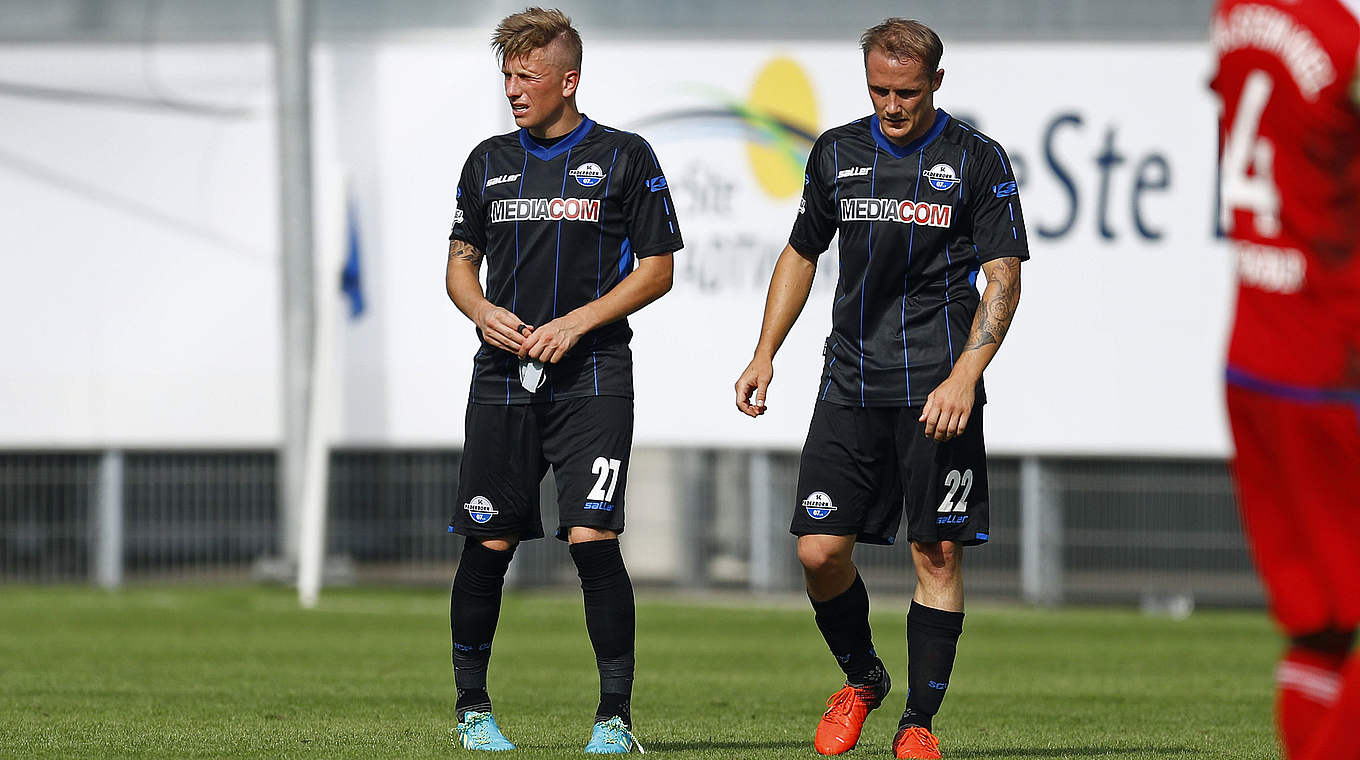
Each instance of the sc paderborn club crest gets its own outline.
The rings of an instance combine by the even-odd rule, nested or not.
[[[462,506],[468,512],[473,521],[479,524],[484,524],[490,521],[498,512],[493,506],[489,500],[482,496],[476,496]]]
[[[602,169],[598,164],[592,163],[584,163],[568,173],[582,186],[587,187],[592,187],[600,182],[604,178],[604,173]]]
[[[942,191],[950,189],[959,181],[953,168],[947,164],[939,163],[922,173],[928,179],[929,183],[935,190]]]
[[[811,518],[819,520],[826,518],[829,514],[837,509],[830,498],[826,493],[818,491],[810,494],[802,501],[802,506],[804,507]]]

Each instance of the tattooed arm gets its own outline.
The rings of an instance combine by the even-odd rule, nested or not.
[[[460,311],[475,323],[487,343],[513,353],[518,351],[527,334],[532,332],[532,326],[524,325],[517,316],[508,310],[493,304],[486,298],[479,280],[479,273],[484,253],[465,241],[455,239],[450,242],[449,255],[446,271],[446,289],[450,298]]]
[[[929,394],[919,421],[926,423],[925,435],[941,441],[950,440],[964,431],[972,411],[976,384],[1007,334],[1020,297],[1020,258],[1006,257],[984,263],[982,267],[987,283],[973,321],[968,339],[948,378]]]

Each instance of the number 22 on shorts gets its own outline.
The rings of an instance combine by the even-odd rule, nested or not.
[[[936,511],[943,513],[948,512],[965,512],[967,507],[967,499],[972,487],[974,477],[972,468],[960,472],[956,469],[949,471],[945,478],[945,484],[950,490]],[[961,487],[963,491],[956,504],[953,500]]]

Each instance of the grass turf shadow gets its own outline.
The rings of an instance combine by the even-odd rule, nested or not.
[[[1196,752],[1195,748],[1183,746],[1170,746],[1137,748],[1106,746],[1085,747],[1019,748],[1009,749],[1003,748],[976,750],[953,749],[948,755],[957,760],[966,760],[970,758],[1015,757],[1059,759],[1070,757],[1082,757],[1141,758],[1165,756],[1183,756]],[[672,751],[676,752],[701,750],[812,749],[808,740],[755,741],[724,741],[696,740],[692,741],[652,741],[644,744],[648,751]]]
[[[697,740],[690,741],[654,741],[644,742],[644,746],[648,752],[659,751],[686,751],[728,749],[732,750],[783,749],[811,748],[810,740],[748,741],[725,741]]]
[[[953,749],[949,753],[949,757],[957,759],[999,757],[1059,758],[1072,757],[1135,757],[1182,756],[1199,751],[1194,747],[1178,746],[1133,748],[1126,747],[1094,747],[1031,748],[970,750]]]

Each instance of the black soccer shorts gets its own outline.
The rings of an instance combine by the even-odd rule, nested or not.
[[[794,535],[856,535],[859,542],[892,545],[906,507],[908,540],[927,543],[947,540],[970,546],[983,543],[989,539],[989,502],[981,404],[975,406],[962,436],[942,443],[925,437],[925,423],[918,422],[920,407],[860,408],[820,401],[816,404],[801,457],[796,506],[790,530]]]
[[[554,536],[566,541],[569,527],[581,526],[623,533],[626,480],[633,428],[633,401],[628,398],[600,396],[524,405],[467,404],[465,442],[458,487],[458,507],[450,524],[450,532],[476,537],[516,535],[523,541],[544,537],[539,498],[539,485],[549,466],[553,468],[558,491],[559,523]]]

